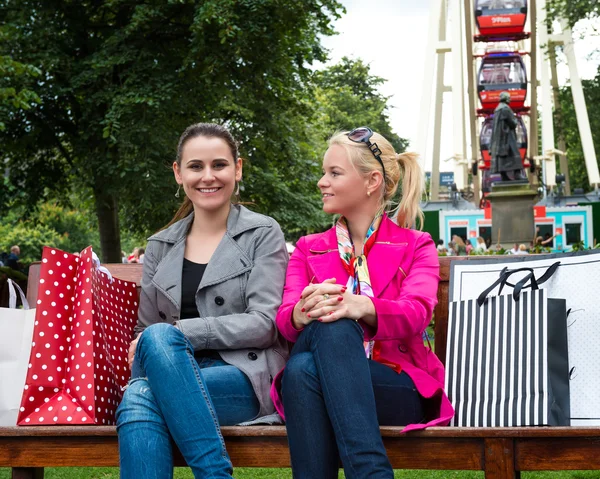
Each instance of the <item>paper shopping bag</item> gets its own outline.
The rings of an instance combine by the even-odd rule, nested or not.
[[[114,424],[115,411],[129,377],[127,354],[137,316],[137,298],[136,285],[110,276],[107,270],[101,267],[89,246],[79,256],[44,247],[31,354],[18,419],[18,425],[83,424]]]
[[[516,285],[512,294],[486,296],[498,285],[498,281],[475,299],[456,301],[450,303],[446,368],[446,386],[449,397],[455,409],[455,416],[450,425],[469,427],[490,427],[547,425],[560,426],[569,425],[570,409],[566,303],[564,299],[547,298],[547,290],[538,289],[538,284],[548,279],[556,269],[558,262],[537,282],[532,272]],[[508,276],[515,271],[502,271],[500,289],[508,283]],[[522,291],[529,281],[533,291]]]
[[[10,279],[8,279],[9,295],[9,308],[0,308],[0,426],[16,426],[17,418],[28,367],[35,316],[35,310],[29,309],[29,305],[21,288]],[[17,291],[20,295],[24,309],[16,309]]]

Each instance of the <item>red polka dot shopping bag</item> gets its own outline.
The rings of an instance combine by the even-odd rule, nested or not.
[[[78,256],[45,246],[43,254],[31,352],[21,405],[17,421],[17,425],[33,425],[114,424],[116,410],[130,375],[127,359],[127,354],[137,316],[138,299],[135,283],[123,281],[110,275],[107,269],[101,267],[90,246]]]

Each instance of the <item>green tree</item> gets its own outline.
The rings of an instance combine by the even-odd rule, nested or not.
[[[18,110],[22,109],[26,110],[30,108],[31,104],[38,103],[40,100],[36,93],[26,88],[19,88],[18,85],[23,78],[34,78],[40,76],[40,70],[32,65],[24,64],[15,60],[9,56],[0,54],[0,131],[5,130],[5,125],[4,120],[7,110]],[[0,29],[0,42],[5,39],[10,35],[8,26],[4,25]]]
[[[388,102],[390,97],[386,97],[377,90],[386,80],[371,74],[369,65],[360,60],[353,60],[344,56],[339,63],[315,74],[315,96],[318,104],[317,123],[327,137],[339,130],[350,130],[359,126],[368,126],[388,139],[399,153],[405,151],[408,141],[399,137],[390,127],[388,113]]]
[[[597,18],[600,16],[600,2],[597,0],[549,0],[547,3],[547,11],[548,9],[550,19],[561,18],[565,18],[571,26],[574,26],[579,20]]]
[[[305,97],[310,77],[309,63],[327,58],[319,36],[331,34],[331,23],[344,9],[337,0],[251,0],[161,1],[145,4],[121,0],[60,1],[56,0],[0,0],[0,24],[5,25],[9,34],[0,37],[0,55],[39,69],[40,77],[18,76],[14,91],[36,91],[41,103],[28,102],[29,110],[1,103],[5,127],[0,137],[10,169],[11,182],[26,192],[29,205],[53,195],[66,195],[72,186],[93,192],[104,262],[120,260],[120,210],[126,219],[128,228],[150,231],[162,225],[174,209],[174,184],[169,167],[179,133],[189,124],[199,121],[224,121],[242,142],[242,151],[250,159],[244,194],[257,204],[258,209],[285,220],[279,200],[292,192],[285,179],[302,170],[302,147],[293,138],[302,138],[302,125],[293,119],[306,114]],[[297,203],[310,219],[316,205]]]
[[[562,113],[561,119],[563,132],[567,147],[567,154],[569,169],[571,188],[583,188],[587,191],[590,187],[577,124],[577,120],[570,87],[563,87],[560,92],[559,97]],[[600,154],[600,112],[594,106],[600,104],[600,67],[596,76],[593,80],[583,80],[584,95],[588,109],[588,114],[594,143],[595,151]]]

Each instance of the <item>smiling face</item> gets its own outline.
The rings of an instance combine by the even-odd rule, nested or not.
[[[321,191],[323,202],[323,209],[326,213],[339,214],[348,217],[351,213],[362,210],[370,201],[367,195],[369,180],[359,174],[349,160],[346,150],[341,145],[332,145],[324,155],[323,166],[323,175],[317,184]]]
[[[176,180],[183,188],[187,196],[192,202],[195,209],[199,208],[208,212],[213,212],[222,208],[228,208],[237,182],[241,181],[242,171],[242,160],[234,158],[230,148],[222,138],[198,136],[188,140],[183,147],[180,166],[176,161],[173,165]]]

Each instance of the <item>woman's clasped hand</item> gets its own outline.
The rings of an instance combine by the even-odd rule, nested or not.
[[[375,311],[372,301],[368,297],[356,295],[346,289],[347,287],[336,283],[336,278],[327,279],[322,283],[308,285],[302,292],[300,299],[294,309],[294,325],[298,330],[316,320],[320,322],[332,322],[343,318],[357,321],[361,319],[365,320],[374,315]]]

